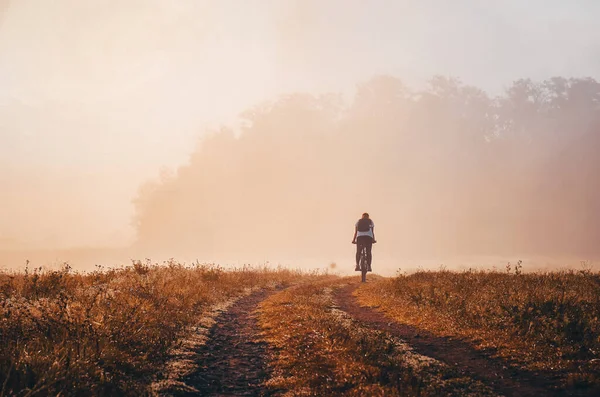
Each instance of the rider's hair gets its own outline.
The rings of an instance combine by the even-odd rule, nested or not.
[[[369,218],[369,214],[365,212],[365,213],[362,214],[362,217],[365,218]]]

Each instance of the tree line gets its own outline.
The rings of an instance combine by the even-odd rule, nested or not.
[[[364,211],[370,212],[375,220],[381,249],[389,254],[483,254],[596,255],[600,250],[598,243],[600,232],[600,83],[591,78],[553,78],[543,81],[517,80],[500,95],[493,97],[482,90],[452,78],[434,77],[424,90],[412,90],[394,76],[379,76],[359,85],[350,101],[340,94],[290,94],[252,108],[242,113],[240,131],[225,127],[204,137],[186,164],[170,174],[143,186],[135,202],[139,246],[214,255],[259,253],[264,256],[309,257],[347,251],[355,219]]]

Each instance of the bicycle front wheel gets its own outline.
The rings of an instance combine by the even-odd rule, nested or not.
[[[364,250],[361,256],[360,262],[361,278],[361,282],[366,282],[367,269],[368,267],[367,262],[366,253]]]

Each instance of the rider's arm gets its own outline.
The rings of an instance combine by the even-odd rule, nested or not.
[[[357,230],[357,226],[355,226],[355,230],[352,242],[353,244],[356,243],[357,234],[358,228]]]
[[[377,243],[376,242],[374,231],[374,224],[372,227],[373,241],[373,243]]]

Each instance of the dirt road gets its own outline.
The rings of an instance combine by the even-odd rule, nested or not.
[[[265,396],[278,394],[278,391],[267,389],[263,384],[269,379],[270,373],[267,365],[269,357],[269,346],[261,341],[259,328],[254,313],[259,303],[276,291],[260,291],[240,299],[227,311],[219,315],[209,333],[207,342],[196,350],[197,369],[183,380],[190,390],[176,392],[176,396]],[[383,331],[403,340],[407,343],[418,353],[438,360],[456,369],[468,377],[481,381],[500,395],[509,396],[566,396],[567,394],[556,389],[556,382],[551,377],[530,373],[509,368],[499,360],[475,349],[465,341],[436,336],[424,330],[405,324],[397,323],[376,310],[358,305],[352,293],[359,284],[351,284],[346,287],[335,289],[335,296],[339,309],[347,313],[366,327]]]

